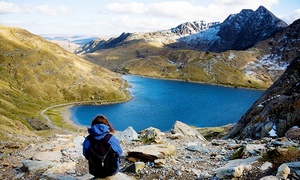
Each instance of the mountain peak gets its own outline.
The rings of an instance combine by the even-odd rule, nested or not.
[[[263,6],[259,6],[259,8],[255,11],[258,12],[271,12]]]
[[[198,45],[192,44],[188,46],[195,47],[204,47],[201,50],[216,52],[220,52],[228,50],[244,50],[250,48],[258,42],[267,38],[287,26],[287,24],[278,18],[263,6],[261,6],[255,11],[248,9],[243,9],[240,13],[236,14],[232,14],[227,17],[219,26],[216,30],[215,37],[212,41],[208,42],[199,38],[197,44]],[[203,36],[203,32],[201,35]]]
[[[207,23],[207,22],[203,20],[198,20],[200,21],[188,22],[181,24],[174,28],[171,28],[171,32],[181,36],[189,35],[190,34],[194,34],[201,31],[206,30],[220,23],[218,22],[211,22]]]

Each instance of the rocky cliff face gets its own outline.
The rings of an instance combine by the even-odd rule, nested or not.
[[[300,126],[300,55],[293,60],[293,61],[282,76],[266,91],[258,101],[256,101],[248,111],[238,122],[233,128],[226,136],[225,138],[236,138],[241,139],[248,138],[259,139],[265,136],[268,136],[270,131],[276,132],[277,136],[281,137],[284,136],[287,131],[294,126]]]
[[[274,83],[283,73],[292,60],[299,55],[300,51],[300,33],[296,33],[300,31],[300,19],[294,22],[290,25],[269,38],[258,43],[252,48],[248,49],[251,51],[260,51],[262,56],[255,61],[247,64],[245,68],[249,77],[255,77],[259,78],[263,75],[269,74]]]
[[[258,43],[253,47],[260,49],[261,49],[266,52],[270,56],[268,57],[274,59],[276,63],[277,62],[283,64],[290,64],[293,59],[300,53],[300,34],[298,33],[300,29],[300,19],[299,19],[295,21],[290,25],[277,33],[273,36],[265,40]]]
[[[218,26],[213,29],[199,33],[180,39],[179,41],[184,44],[186,43],[187,47],[200,50],[214,52],[222,52],[228,50],[244,50],[249,48],[253,46],[258,42],[263,40],[271,36],[282,29],[287,26],[287,24],[272,14],[272,13],[262,6],[260,6],[256,11],[245,9],[240,12],[241,13],[231,15],[222,23]]]

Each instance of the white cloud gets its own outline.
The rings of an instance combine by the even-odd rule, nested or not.
[[[250,9],[255,9],[262,5],[268,9],[271,8],[272,5],[279,3],[279,1],[277,0],[255,0],[257,1],[249,0],[242,0],[244,1],[238,0],[215,0],[214,3],[215,5],[219,5],[218,4],[223,7],[227,7],[229,8],[231,7],[241,9],[249,8]]]
[[[38,6],[32,7],[32,10],[41,14],[53,16],[61,14],[69,15],[72,14],[71,11],[70,11],[64,6],[56,7],[58,8],[51,7],[48,5],[40,5],[42,6]]]
[[[108,20],[96,20],[93,24],[93,28],[91,29],[101,29],[101,31],[105,31],[105,29],[111,29],[111,33],[115,34],[119,34],[123,32],[149,32],[159,30],[170,29],[168,28],[174,27],[178,25],[178,22],[170,21],[163,19],[158,19],[154,17],[142,18],[124,15],[125,16],[112,18]]]
[[[113,13],[117,13],[128,14],[152,16],[166,18],[171,18],[183,20],[187,21],[196,20],[221,21],[225,19],[229,14],[233,12],[237,13],[244,9],[253,9],[255,10],[261,5],[265,6],[268,9],[270,9],[272,5],[278,3],[278,0],[259,0],[255,1],[251,0],[215,0],[206,6],[200,5],[195,1],[167,1],[152,3],[137,3],[139,2],[121,3],[122,2],[107,4],[106,9]]]
[[[286,22],[288,24],[294,23],[292,22],[300,18],[300,9],[298,9],[294,11],[290,14],[286,16],[279,16],[279,18]]]
[[[2,1],[0,3],[0,14],[4,14],[21,13],[30,13],[35,12],[39,14],[48,15],[53,16],[62,14],[67,15],[73,14],[72,13],[69,9],[64,6],[55,7],[51,7],[48,5],[43,5],[28,7],[30,6],[23,6],[13,3]]]
[[[106,7],[109,11],[117,13],[134,14],[144,14],[147,10],[146,5],[142,3],[135,2],[132,2],[128,3],[112,3],[110,4]]]
[[[19,6],[13,3],[2,1],[0,3],[0,14],[16,13],[23,11],[21,10],[23,9]]]

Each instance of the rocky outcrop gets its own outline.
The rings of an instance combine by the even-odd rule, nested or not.
[[[241,139],[248,138],[259,139],[263,137],[268,136],[270,131],[276,133],[275,135],[280,137],[284,136],[286,132],[294,126],[299,126],[300,122],[300,55],[293,60],[293,61],[282,76],[268,89],[266,91],[259,100],[255,102],[252,106],[246,113],[237,123],[232,129],[226,136],[225,138],[234,138]]]
[[[264,138],[260,140],[252,140],[250,139],[241,141],[228,139],[227,140],[215,139],[208,141],[200,141],[197,136],[183,135],[188,133],[182,133],[182,138],[178,139],[171,138],[172,134],[170,131],[160,135],[162,140],[160,144],[154,142],[147,144],[141,140],[130,140],[120,141],[123,151],[121,158],[121,171],[115,175],[107,178],[107,180],[156,179],[172,179],[176,180],[187,179],[209,179],[213,180],[242,178],[240,179],[259,179],[265,176],[268,178],[299,179],[300,162],[290,162],[291,159],[286,158],[298,152],[299,158],[299,140],[290,141],[285,138],[276,139],[268,138]],[[82,154],[82,143],[86,134],[80,134],[68,135],[58,134],[53,137],[49,137],[43,142],[39,144],[33,144],[22,149],[19,149],[8,154],[2,154],[3,151],[7,151],[7,146],[2,147],[0,152],[0,179],[27,179],[86,180],[93,179],[92,175],[88,173],[88,164]],[[284,159],[285,164],[274,164],[280,159]],[[147,131],[151,132],[155,128],[149,128]],[[185,124],[188,129],[194,129],[192,128]],[[268,175],[277,175],[275,176],[266,176]]]

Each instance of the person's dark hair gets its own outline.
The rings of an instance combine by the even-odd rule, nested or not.
[[[95,125],[96,124],[104,124],[108,126],[109,126],[109,128],[110,132],[114,132],[114,128],[112,126],[108,121],[108,120],[105,116],[101,115],[97,115],[92,121],[91,126]]]

